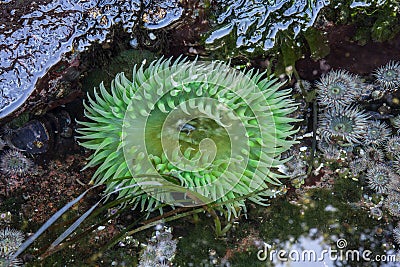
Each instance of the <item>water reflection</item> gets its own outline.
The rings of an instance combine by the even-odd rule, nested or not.
[[[325,189],[314,189],[301,193],[300,198],[290,203],[279,202],[273,205],[265,218],[265,222],[261,225],[262,232],[260,236],[265,242],[262,250],[266,266],[398,266],[397,262],[400,258],[396,256],[391,236],[390,225],[388,218],[377,220],[371,217],[361,204],[361,198],[356,201],[358,193],[351,196],[346,194],[353,191],[348,188],[344,190],[343,186],[352,187],[356,186],[356,182],[348,182],[336,184],[333,190]],[[387,262],[377,262],[385,258]],[[269,251],[268,257],[264,252]],[[287,253],[279,252],[281,250]],[[273,255],[271,260],[271,251]],[[338,191],[342,191],[340,195]]]

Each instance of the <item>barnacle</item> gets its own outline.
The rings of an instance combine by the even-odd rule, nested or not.
[[[377,207],[374,207],[370,209],[370,215],[375,219],[380,220],[382,218],[383,214],[382,210],[381,209]]]
[[[382,164],[378,164],[380,165],[376,165],[369,169],[366,175],[368,182],[369,187],[374,190],[378,193],[386,193],[388,192],[389,184],[394,175],[389,167],[386,166]]]
[[[360,93],[360,88],[357,76],[353,75],[348,72],[344,70],[340,70],[336,71],[331,71],[328,73],[323,75],[320,80],[316,84],[317,91],[318,95],[317,98],[319,105],[331,107],[338,105],[346,105],[351,104]]]
[[[23,154],[19,151],[14,149],[11,149],[6,151],[1,155],[0,168],[1,172],[5,174],[12,175],[19,175],[17,176],[23,175],[29,171],[33,166],[33,162]]]
[[[85,115],[91,122],[79,122],[82,126],[78,131],[81,135],[81,145],[95,151],[86,167],[99,166],[94,175],[93,180],[95,184],[107,184],[107,194],[120,188],[119,197],[131,197],[129,202],[139,206],[144,210],[151,211],[162,202],[172,205],[196,205],[191,200],[175,199],[177,192],[161,192],[145,186],[124,188],[141,181],[159,181],[181,187],[186,192],[194,192],[212,201],[223,202],[229,216],[244,208],[244,199],[234,200],[250,194],[249,200],[261,204],[266,204],[267,199],[277,193],[270,185],[282,185],[279,179],[285,176],[273,170],[284,162],[279,156],[286,151],[296,142],[288,139],[295,131],[291,123],[297,120],[287,116],[296,109],[296,105],[289,97],[290,90],[278,90],[281,85],[273,78],[262,79],[264,74],[250,72],[245,75],[220,62],[203,63],[183,61],[159,60],[151,63],[145,71],[143,67],[133,69],[133,81],[128,80],[123,73],[117,75],[111,86],[109,93],[101,83],[99,92],[95,89],[94,98],[89,98],[89,104],[85,104]]]
[[[400,62],[390,61],[389,63],[376,69],[373,75],[376,79],[376,82],[384,88],[390,90],[396,90],[398,86],[399,88],[400,82]]]
[[[387,140],[391,133],[391,130],[386,123],[378,121],[371,121],[373,122],[369,122],[367,133],[365,136],[365,143],[368,144],[380,145],[381,144],[385,141]]]
[[[366,134],[366,130],[368,125],[368,121],[369,115],[360,110],[355,106],[348,106],[346,107],[338,106],[329,109],[320,116],[319,123],[319,127],[322,138],[329,142],[333,139],[350,143],[360,143],[364,138]]]

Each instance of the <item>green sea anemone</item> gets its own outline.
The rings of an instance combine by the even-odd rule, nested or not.
[[[149,212],[163,202],[173,206],[200,205],[205,201],[221,203],[228,213],[237,216],[239,211],[245,208],[244,203],[245,198],[260,204],[267,204],[267,199],[277,193],[271,185],[281,186],[280,178],[287,178],[275,169],[284,162],[279,156],[296,142],[289,137],[296,132],[291,124],[297,120],[287,116],[296,109],[295,103],[289,98],[290,90],[278,90],[282,85],[274,78],[263,79],[265,74],[251,72],[244,74],[220,62],[205,62],[178,60],[174,61],[161,59],[151,63],[146,70],[143,66],[133,68],[133,81],[128,80],[123,73],[118,74],[112,84],[108,92],[102,83],[85,105],[85,115],[90,121],[82,121],[79,129],[81,144],[86,148],[95,150],[86,167],[98,166],[93,178],[94,184],[107,184],[106,193],[118,190],[120,198],[130,197],[129,201]],[[156,191],[153,186],[128,186],[145,181],[156,181],[165,186]],[[204,197],[201,201],[190,199],[191,192]],[[176,191],[169,189],[175,186],[181,189]]]

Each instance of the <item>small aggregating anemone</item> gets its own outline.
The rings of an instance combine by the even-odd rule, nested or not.
[[[390,121],[391,125],[397,129],[399,129],[396,131],[399,131],[400,129],[400,115],[396,115],[395,117],[390,118]]]
[[[370,167],[376,164],[376,163],[380,163],[384,161],[384,152],[378,147],[374,145],[370,145],[372,146],[366,146],[365,149],[365,154],[364,156],[367,162],[368,166],[370,166]]]
[[[331,107],[335,107],[339,105],[344,106],[350,104],[355,101],[360,92],[359,81],[358,83],[359,78],[355,75],[351,74],[347,71],[343,70],[339,70],[335,71],[331,71],[326,74],[322,75],[321,79],[316,83],[317,99],[320,105]]]
[[[379,164],[374,166],[368,170],[366,176],[368,183],[369,187],[374,190],[379,194],[386,193],[389,191],[389,186],[392,179],[394,179],[394,174],[389,167],[388,167],[383,164]]]
[[[385,206],[388,211],[392,216],[396,217],[400,217],[400,194],[390,194],[385,200]]]
[[[360,143],[364,140],[368,126],[369,115],[360,109],[356,106],[337,106],[329,109],[320,116],[319,123],[319,128],[322,139],[326,140],[327,142],[336,141],[357,144],[355,143]]]
[[[142,66],[133,68],[133,81],[128,80],[123,73],[117,75],[108,92],[102,83],[85,105],[85,115],[90,121],[80,121],[80,144],[86,148],[95,150],[91,157],[87,167],[98,166],[93,178],[94,184],[107,184],[106,194],[122,188],[119,192],[119,198],[131,197],[128,202],[140,206],[142,210],[151,211],[164,202],[172,206],[187,205],[175,201],[171,195],[159,194],[152,189],[129,186],[145,180],[144,176],[163,183],[167,182],[180,187],[186,192],[194,192],[214,202],[221,203],[229,217],[245,209],[244,198],[266,206],[269,198],[278,192],[272,187],[281,185],[280,179],[287,177],[275,170],[285,161],[280,159],[282,153],[288,150],[296,142],[290,138],[295,132],[292,123],[299,120],[288,117],[298,107],[290,97],[290,89],[279,90],[282,84],[278,83],[276,78],[266,77],[264,73],[249,72],[245,74],[230,68],[222,62],[204,62],[180,60],[173,61],[160,59],[151,63],[146,69]]]
[[[5,151],[4,151],[2,155],[1,154],[0,165],[0,171],[4,174],[12,176],[21,176],[27,173],[31,170],[34,165],[32,161],[28,158],[21,152],[15,149],[9,149]]]
[[[0,137],[0,151],[4,149],[3,148],[6,146],[6,142],[2,139]]]
[[[292,185],[296,188],[300,188],[305,182],[305,179],[308,177],[307,172],[307,166],[306,157],[304,153],[298,152],[299,151],[297,147],[293,147],[292,149],[284,154],[282,158],[289,159],[289,160],[285,162],[285,164],[281,166],[279,170],[284,174],[288,176],[290,180]]]
[[[326,141],[322,141],[318,143],[318,147],[321,152],[322,152],[325,160],[330,161],[334,161],[339,159],[342,153],[341,149],[338,145],[334,144],[328,143]]]
[[[393,160],[393,168],[396,173],[400,175],[400,156],[395,156]]]
[[[399,194],[400,192],[400,176],[396,174],[392,177],[392,178],[390,182],[388,187],[389,191],[389,194]]]
[[[368,162],[363,156],[362,158],[358,158],[350,162],[349,165],[351,171],[353,175],[354,176],[358,176],[358,175],[366,170],[368,166]]]
[[[386,155],[389,159],[393,159],[396,157],[400,156],[400,136],[395,135],[397,136],[393,136],[387,139],[387,141],[385,145],[385,149]]]
[[[393,61],[389,61],[386,65],[377,68],[373,74],[376,79],[376,83],[381,86],[385,89],[391,91],[397,90],[399,88],[400,84],[400,62]]]
[[[18,258],[14,258],[13,255],[18,249],[24,241],[24,234],[20,231],[11,228],[5,227],[7,228],[0,229],[0,266],[22,266],[23,262]]]
[[[376,121],[369,122],[369,123],[365,137],[365,144],[368,145],[380,145],[386,141],[390,136],[391,134],[391,130],[388,125],[384,122]]]

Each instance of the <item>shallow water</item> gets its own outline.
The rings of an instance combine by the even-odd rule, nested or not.
[[[21,152],[34,163],[35,169],[17,178],[2,172],[0,176],[0,227],[10,226],[22,230],[27,237],[41,226],[53,214],[88,188],[94,169],[81,170],[87,163],[88,151],[79,146],[74,139],[76,126],[75,119],[84,120],[82,102],[85,93],[93,94],[93,89],[103,80],[107,88],[117,72],[123,71],[128,75],[135,64],[140,65],[170,54],[187,54],[194,58],[197,53],[189,53],[198,45],[188,42],[178,51],[149,51],[143,48],[143,43],[135,34],[138,26],[150,41],[160,37],[158,30],[168,32],[160,42],[175,42],[168,39],[170,31],[179,31],[190,13],[180,1],[45,1],[22,6],[18,1],[0,1],[1,13],[9,14],[10,20],[0,19],[0,95],[0,118],[8,115],[28,98],[37,83],[53,66],[62,61],[72,64],[78,55],[83,55],[81,65],[101,62],[79,72],[79,88],[84,94],[57,106],[45,116],[28,115],[22,122],[13,122],[13,130],[19,130],[25,122],[36,119],[56,132],[50,151],[35,153]],[[172,237],[177,243],[172,266],[359,266],[364,263],[370,266],[397,266],[397,262],[384,262],[338,258],[336,252],[346,258],[346,252],[361,256],[364,251],[371,251],[371,256],[396,257],[398,247],[393,232],[398,222],[397,217],[389,213],[384,202],[387,195],[374,192],[368,185],[365,171],[359,178],[350,178],[348,164],[364,145],[360,145],[344,157],[328,162],[319,148],[313,163],[313,173],[306,174],[309,162],[301,158],[301,163],[287,164],[288,173],[298,173],[300,177],[285,180],[283,194],[271,199],[269,208],[249,203],[247,216],[241,216],[224,237],[215,237],[215,222],[210,212],[202,212],[165,223],[172,228]],[[83,239],[72,242],[60,252],[45,252],[50,240],[54,241],[71,223],[98,201],[102,189],[88,195],[27,250],[22,255],[27,267],[42,264],[49,266],[95,264],[99,266],[136,266],[141,261],[145,244],[163,247],[156,244],[161,225],[133,233],[102,253],[96,252],[106,248],[110,241],[127,229],[135,229],[152,222],[137,210],[126,209],[113,218],[118,209],[109,208],[88,221],[86,227],[96,226],[82,234]],[[242,51],[248,55],[256,51],[267,52],[272,48],[279,34],[301,35],[302,31],[314,24],[318,14],[329,1],[263,1],[215,1],[220,12],[212,13],[211,30],[202,34],[206,53],[197,55],[209,60],[222,48],[229,46],[225,39],[234,38],[235,53],[228,51],[223,57]],[[347,43],[350,34],[346,30],[346,43],[338,38],[329,38],[331,49],[325,59],[316,61],[312,54],[297,62],[299,77],[313,81],[332,67],[356,70],[368,84],[374,84],[378,96],[374,100],[368,92],[362,107],[390,126],[389,118],[399,114],[398,92],[387,92],[375,84],[371,71],[391,58],[398,38],[390,43],[376,44],[372,42],[359,48],[353,42]],[[312,103],[306,103],[306,99],[315,97],[315,86],[311,85],[304,96],[299,88],[293,94],[302,106],[294,116],[305,119],[297,136],[302,143],[290,151],[288,155],[310,155],[312,147]],[[266,70],[276,55],[262,54],[253,58],[249,56],[235,65],[238,69],[256,68]],[[113,42],[114,31],[120,30],[130,37],[121,44],[122,51],[111,51],[107,44],[118,46],[118,40]],[[286,262],[284,255],[278,260],[279,249],[290,253],[293,258]],[[350,8],[368,7],[369,3],[353,1]],[[377,161],[393,167],[393,160],[385,156]],[[379,50],[365,59],[364,48]],[[379,207],[384,214],[377,217],[372,212],[372,207]],[[2,122],[1,138],[5,137],[8,124]],[[61,124],[62,137],[54,126],[56,122]],[[71,117],[60,119],[62,111],[66,111]],[[4,157],[10,145],[5,145],[0,157]],[[390,125],[391,135],[396,135],[396,126]],[[341,58],[342,48],[351,55]],[[90,56],[107,55],[96,61]],[[273,249],[273,259],[267,258]],[[365,69],[360,70],[357,65],[364,65]],[[166,210],[170,215],[175,210]],[[40,261],[39,256],[48,257]],[[318,260],[324,251],[324,258]],[[202,3],[204,8],[210,3]],[[96,52],[90,51],[95,46]]]

